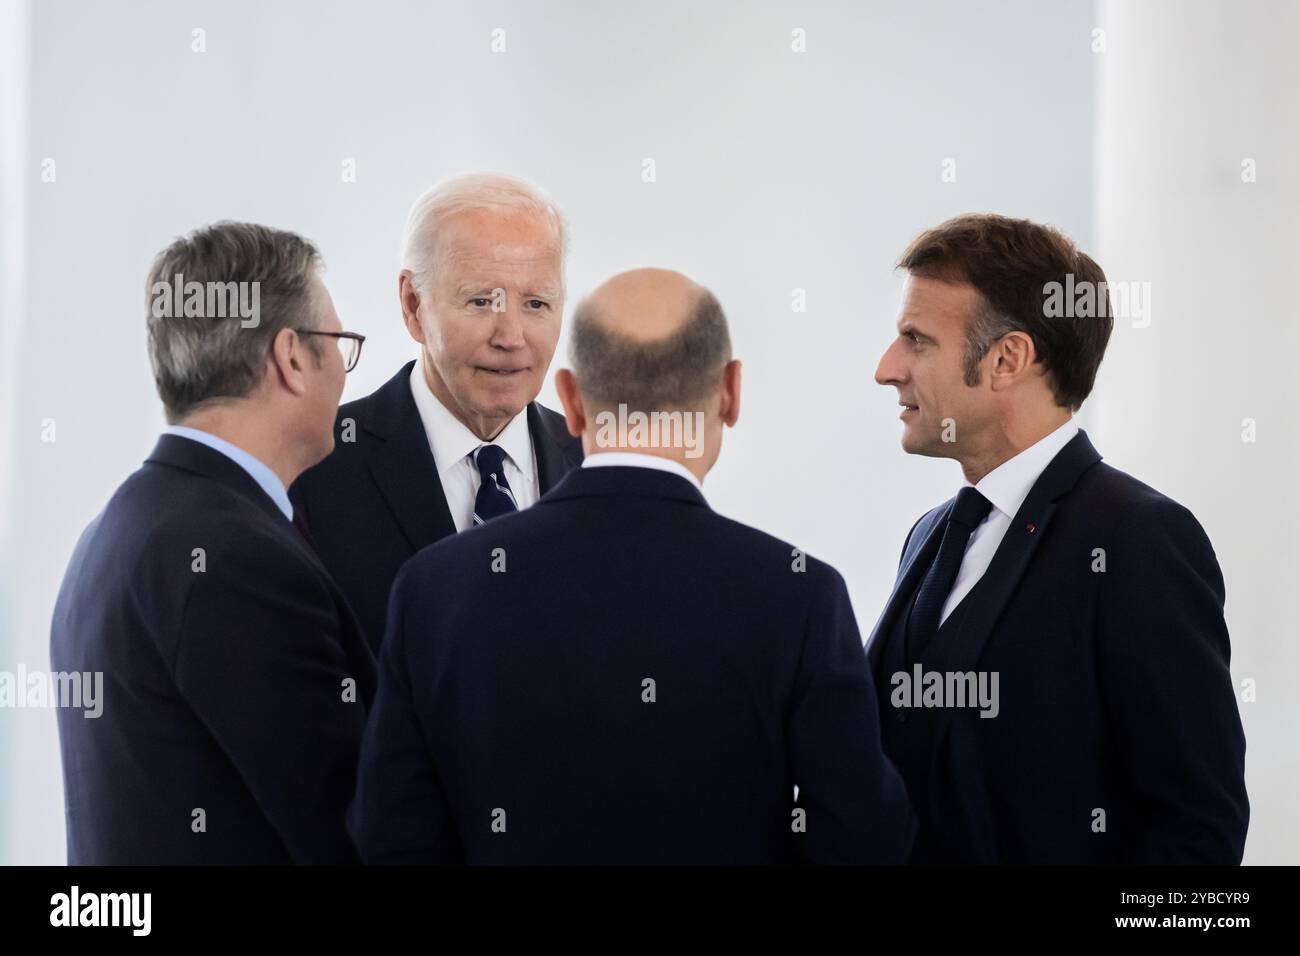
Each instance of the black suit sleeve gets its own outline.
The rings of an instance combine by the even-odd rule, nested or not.
[[[847,589],[839,572],[821,565],[822,582],[817,582],[808,616],[801,658],[786,723],[788,758],[799,793],[798,804],[806,813],[806,832],[793,834],[797,854],[804,862],[839,864],[898,864],[905,861],[916,827],[901,778],[882,751],[877,699]]]
[[[1193,863],[1238,864],[1242,856],[1249,812],[1244,782],[1245,742],[1229,667],[1229,638],[1223,612],[1224,584],[1211,543],[1191,512],[1167,498],[1138,506],[1122,517],[1112,538],[1102,579],[1098,628],[1100,677],[1117,744],[1143,810],[1141,820],[1111,820],[1123,831],[1133,863],[1168,864]]]
[[[357,860],[345,827],[344,814],[353,789],[357,756],[366,715],[359,690],[346,699],[344,680],[351,678],[341,643],[336,605],[306,558],[289,543],[266,537],[209,552],[205,572],[196,573],[182,618],[174,672],[177,687],[231,761],[296,863],[345,863]],[[219,833],[221,821],[209,820],[210,829]]]
[[[349,828],[364,863],[374,865],[464,863],[464,857],[452,815],[417,714],[406,649],[404,610],[407,604],[406,574],[402,571],[394,583],[380,663],[379,686],[374,709],[363,740],[356,794],[348,815]]]

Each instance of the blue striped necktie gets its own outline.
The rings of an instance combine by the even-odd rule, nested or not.
[[[475,526],[505,514],[517,511],[518,507],[504,472],[504,462],[505,454],[502,448],[493,444],[480,446],[475,455],[475,462],[480,474],[481,482],[475,501],[473,520]]]

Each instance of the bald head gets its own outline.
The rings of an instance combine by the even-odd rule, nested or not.
[[[707,290],[679,272],[655,268],[642,268],[618,274],[599,286],[581,303],[580,308],[606,331],[635,342],[646,343],[665,339],[675,333],[694,316]]]
[[[594,407],[612,409],[623,403],[631,410],[649,412],[688,409],[719,388],[723,369],[732,356],[726,320],[719,303],[709,290],[680,273],[665,269],[642,268],[618,274],[601,285],[579,304],[574,313],[571,346],[573,369],[580,391]]]

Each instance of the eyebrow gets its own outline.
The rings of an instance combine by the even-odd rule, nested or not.
[[[937,343],[937,339],[923,332],[917,328],[910,321],[904,320],[899,327],[899,334],[903,335],[909,332],[915,334],[917,338],[932,343]]]

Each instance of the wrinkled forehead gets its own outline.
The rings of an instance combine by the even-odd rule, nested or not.
[[[441,261],[444,278],[454,284],[477,283],[493,279],[543,285],[558,288],[562,285],[562,253],[558,234],[548,221],[538,216],[500,216],[466,214],[452,218],[439,236],[436,254]]]

